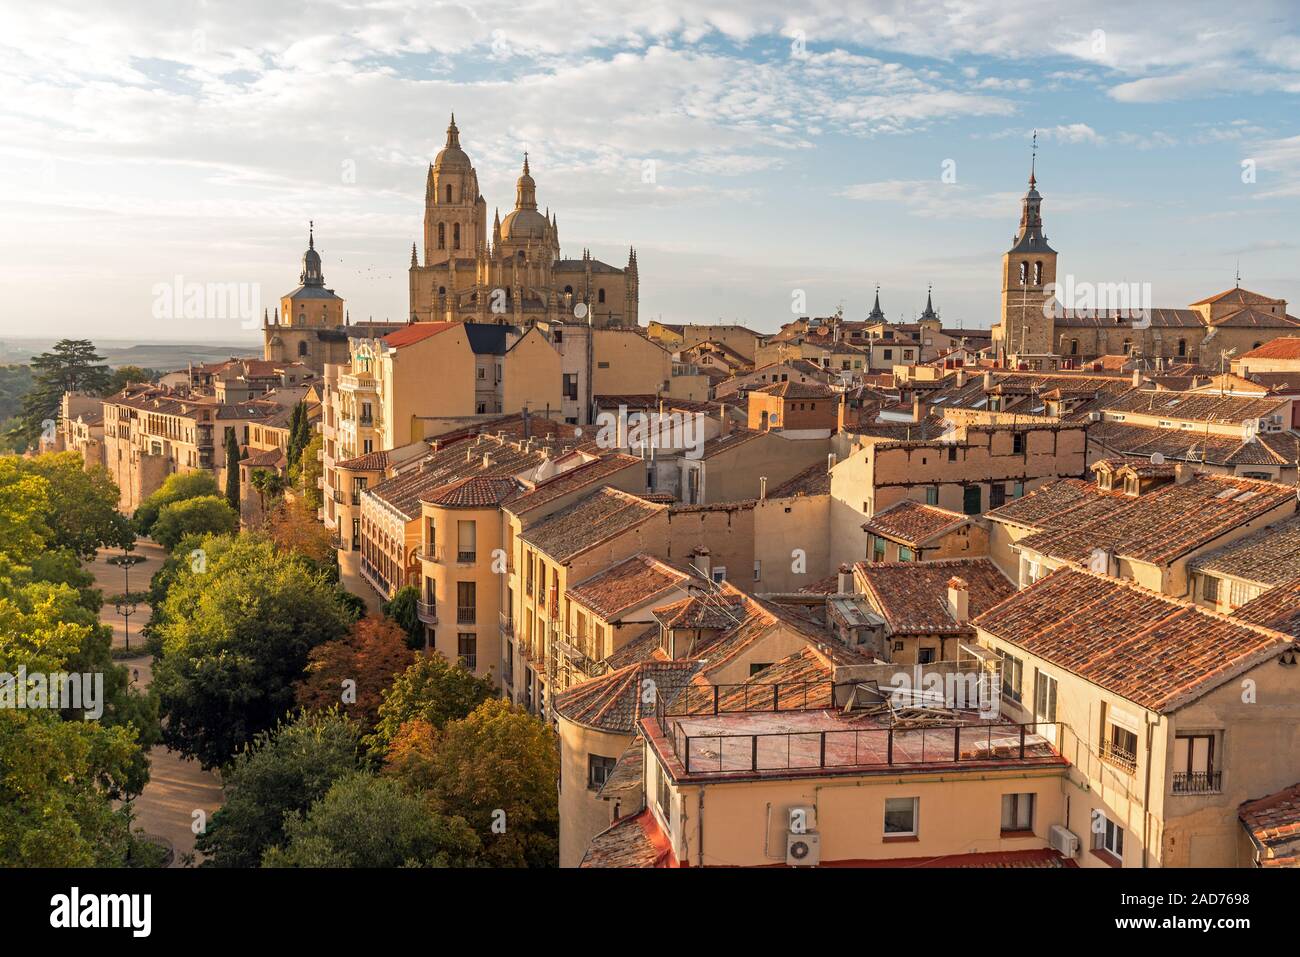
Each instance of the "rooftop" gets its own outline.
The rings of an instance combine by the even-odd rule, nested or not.
[[[1277,585],[1300,576],[1300,515],[1295,515],[1198,557],[1191,564],[1192,570],[1236,578],[1267,586]]]
[[[863,527],[866,532],[914,547],[918,547],[973,521],[971,516],[938,507],[909,500],[903,500],[876,513]]]
[[[639,553],[611,566],[575,585],[569,587],[566,597],[592,610],[606,620],[614,620],[623,612],[642,605],[659,597],[689,580],[688,575],[647,554]]]
[[[1239,809],[1239,820],[1261,852],[1261,865],[1268,867],[1288,866],[1293,867],[1300,866],[1300,783],[1268,796],[1243,803]]]
[[[1240,620],[1281,632],[1300,639],[1300,576],[1270,589],[1236,610],[1234,616]]]
[[[1161,595],[1127,581],[1070,569],[1060,569],[1001,602],[975,619],[976,627],[1147,709],[1162,713],[1173,711],[1293,645],[1288,636]]]
[[[830,493],[830,473],[824,463],[815,463],[774,489],[768,491],[767,496],[772,499],[805,496],[826,495]]]
[[[520,537],[558,562],[565,563],[596,545],[631,529],[659,514],[667,512],[668,506],[650,502],[609,486],[604,486],[569,506],[556,512],[523,533]]]
[[[1254,359],[1271,359],[1300,360],[1300,336],[1287,336],[1273,339],[1250,351],[1239,356],[1237,360]]]
[[[892,634],[961,634],[972,632],[971,623],[955,621],[948,603],[949,581],[958,577],[968,588],[968,615],[972,619],[1014,593],[1015,587],[988,558],[972,558],[914,562],[860,562],[855,567],[855,575],[862,583],[869,600],[885,619]]]

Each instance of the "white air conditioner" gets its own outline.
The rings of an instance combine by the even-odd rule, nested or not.
[[[1077,836],[1066,828],[1059,825],[1052,825],[1049,832],[1049,846],[1068,858],[1072,858],[1077,855],[1079,847],[1079,840]]]
[[[820,861],[820,836],[817,832],[795,833],[790,831],[787,835],[787,845],[786,862],[788,866],[817,866]]]

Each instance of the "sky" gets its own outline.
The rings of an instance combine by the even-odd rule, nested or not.
[[[453,110],[490,210],[509,211],[525,149],[541,205],[557,213],[562,253],[625,265],[631,244],[639,253],[641,322],[740,322],[772,332],[797,312],[863,318],[877,287],[889,319],[914,319],[930,288],[946,326],[987,327],[997,319],[1001,257],[1015,232],[1036,129],[1044,224],[1063,281],[1149,284],[1154,306],[1182,306],[1235,284],[1300,304],[1300,11],[1294,3],[1030,4],[960,0],[902,2],[479,0],[469,3],[238,0],[0,3],[0,337],[60,335],[145,342],[257,340],[256,314],[295,286],[311,220],[327,283],[347,300],[351,320],[404,318],[411,243],[422,236],[424,180]],[[185,292],[239,289],[229,303],[185,309]]]

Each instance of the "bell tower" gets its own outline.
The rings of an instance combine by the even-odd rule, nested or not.
[[[1012,246],[1002,257],[1001,344],[1008,355],[1047,355],[1055,352],[1054,331],[1055,297],[1052,292],[1056,282],[1057,253],[1048,244],[1043,230],[1041,214],[1041,196],[1036,187],[1036,133],[1028,189],[1022,200],[1022,216]]]
[[[468,156],[461,148],[458,129],[453,114],[446,132],[446,143],[429,168],[426,186],[426,205],[424,239],[424,266],[438,265],[452,259],[474,259],[480,244],[486,243],[486,203],[480,194],[476,172]]]

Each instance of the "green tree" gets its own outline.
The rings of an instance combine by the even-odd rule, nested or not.
[[[269,849],[262,860],[265,867],[386,868],[413,866],[436,867],[462,867],[474,864],[481,845],[470,825],[461,818],[431,813],[422,797],[405,792],[395,780],[364,773],[355,773],[336,781],[322,799],[315,803],[305,815],[289,815],[285,821],[286,844]]]
[[[299,493],[313,513],[323,505],[323,490],[317,487],[317,480],[323,473],[323,463],[318,460],[318,452],[323,448],[323,436],[319,433],[315,433],[305,448],[296,470],[291,470],[290,474]]]
[[[444,814],[464,817],[483,841],[483,860],[493,866],[528,867],[552,867],[558,864],[558,801],[556,784],[559,772],[558,744],[554,732],[542,721],[504,700],[496,697],[479,705],[466,719],[450,721],[439,734],[431,728],[424,734],[427,751],[428,791],[434,809]],[[503,832],[493,827],[503,810],[507,824]]]
[[[259,497],[259,504],[263,512],[267,509],[269,501],[273,506],[282,497],[287,485],[286,480],[279,472],[269,469],[256,469],[250,473],[250,483],[257,492]]]
[[[90,340],[64,340],[58,341],[51,351],[34,357],[30,364],[34,378],[33,386],[25,395],[14,426],[10,433],[14,441],[24,447],[34,446],[49,422],[57,422],[63,393],[71,391],[100,395],[109,384],[110,372]]]
[[[110,396],[119,392],[128,385],[139,383],[148,383],[154,380],[158,375],[155,371],[132,365],[127,365],[116,368],[111,374],[108,385],[104,389],[103,395]]]
[[[195,845],[205,856],[204,867],[257,867],[267,849],[284,841],[284,815],[303,812],[324,795],[335,781],[361,767],[363,758],[358,725],[336,711],[307,711],[256,736],[223,773],[225,803],[213,816],[205,833],[199,836]]]
[[[480,704],[495,694],[495,686],[489,678],[476,676],[461,666],[451,664],[441,654],[430,655],[422,655],[393,681],[378,709],[379,718],[373,734],[366,739],[368,745],[382,755],[405,722],[422,718],[439,731],[450,721],[466,717]]]
[[[402,628],[406,635],[408,648],[421,649],[425,647],[424,627],[418,616],[417,604],[420,598],[419,587],[412,585],[405,585],[397,590],[392,599],[383,603],[381,607],[383,614],[392,619]]]
[[[225,499],[228,505],[239,515],[241,506],[240,483],[240,448],[233,428],[227,430],[225,440],[226,470]]]
[[[28,473],[41,476],[48,483],[49,493],[44,519],[51,532],[46,544],[52,548],[68,548],[84,559],[92,558],[101,547],[124,547],[133,543],[135,537],[127,520],[117,510],[120,492],[105,468],[97,465],[87,470],[80,452],[68,451],[45,454],[22,460],[21,468]]]
[[[239,517],[222,498],[214,496],[203,496],[172,503],[163,507],[152,530],[154,540],[171,551],[188,535],[199,534],[228,534],[237,532],[239,528]]]
[[[160,487],[143,501],[136,511],[133,521],[138,534],[149,536],[162,508],[172,503],[194,498],[219,495],[220,491],[216,479],[207,471],[177,472],[168,476]]]
[[[162,605],[162,621],[151,633],[163,655],[154,665],[154,684],[159,694],[166,744],[185,755],[198,758],[206,769],[220,766],[260,732],[267,731],[294,706],[294,684],[301,678],[312,647],[340,638],[353,622],[336,599],[335,588],[296,555],[279,552],[269,540],[255,533],[229,537],[207,536],[199,542],[198,554],[174,567],[174,576]]]

